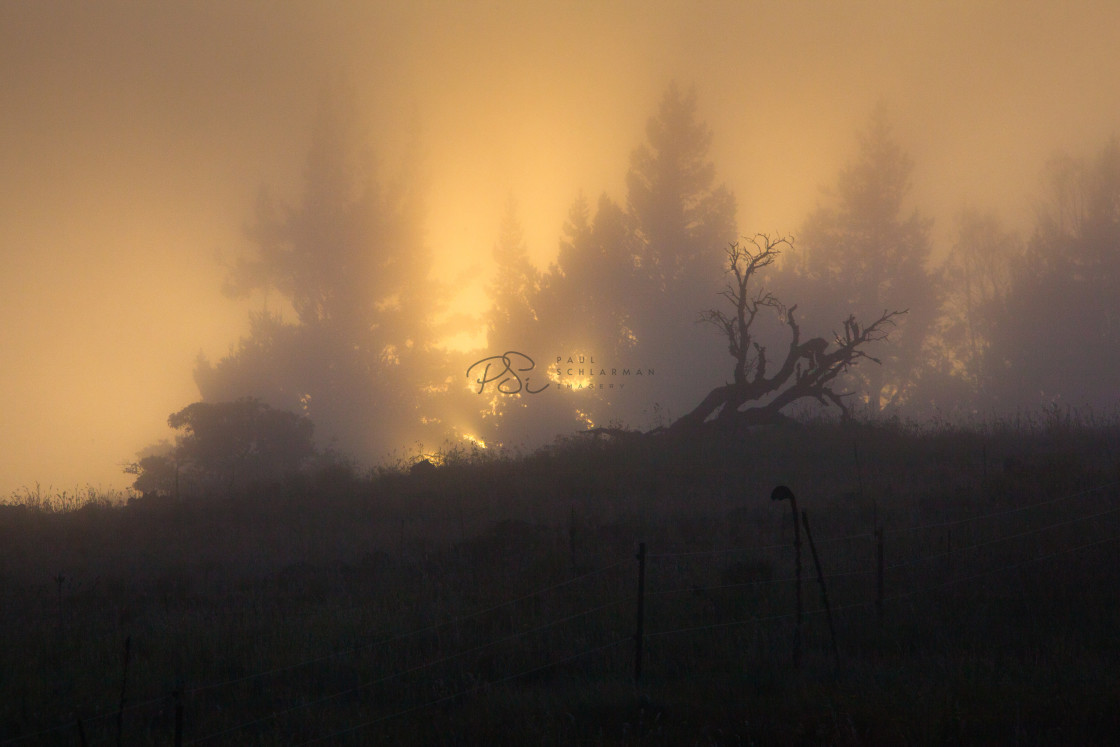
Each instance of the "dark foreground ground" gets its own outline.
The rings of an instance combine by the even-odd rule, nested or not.
[[[0,506],[0,744],[173,744],[177,734],[184,744],[644,744],[1120,744],[1120,429],[1114,424],[1080,426],[1056,420],[963,431],[825,425],[760,429],[738,438],[599,440],[583,436],[516,460],[458,453],[430,474],[357,477],[341,468],[254,489],[240,496],[137,500],[122,508],[91,496],[66,504],[29,494],[31,506]],[[797,552],[791,506],[768,498],[777,484],[789,485],[805,512],[814,543],[801,531],[803,621],[797,626]],[[645,546],[640,659],[634,646],[639,624],[639,542]]]

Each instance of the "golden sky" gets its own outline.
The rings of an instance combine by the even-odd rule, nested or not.
[[[354,88],[380,159],[389,170],[418,122],[431,176],[429,239],[448,277],[471,276],[461,298],[477,304],[504,206],[511,195],[519,203],[532,255],[543,267],[552,258],[569,205],[582,189],[592,200],[604,191],[622,201],[628,159],[669,80],[696,86],[719,174],[738,196],[740,231],[793,232],[855,150],[855,135],[880,99],[890,108],[898,138],[915,158],[915,204],[936,219],[935,238],[948,236],[953,214],[965,205],[996,209],[1012,224],[1027,225],[1044,160],[1056,151],[1095,152],[1120,127],[1120,5],[1112,2],[578,2],[226,2],[0,2],[0,496],[37,482],[57,490],[127,485],[118,466],[144,445],[169,434],[165,417],[198,397],[190,373],[197,353],[220,358],[246,328],[246,306],[221,297],[222,265],[246,245],[243,232],[260,186],[294,200],[318,92],[341,78]]]

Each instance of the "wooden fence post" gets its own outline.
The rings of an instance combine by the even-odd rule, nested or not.
[[[646,554],[646,546],[645,542],[640,542],[636,558],[639,563],[637,609],[637,614],[635,640],[635,657],[634,676],[635,684],[639,682],[641,674],[644,631],[644,597]]]
[[[183,735],[183,710],[182,693],[181,689],[176,689],[173,694],[174,706],[174,739],[173,741],[174,747],[181,747]]]
[[[130,659],[131,635],[126,637],[124,648],[122,677],[119,704],[116,718],[117,734],[117,746],[121,747],[122,743],[123,727],[123,715],[126,693],[127,675]]]
[[[578,575],[577,570],[578,566],[577,561],[577,521],[575,505],[573,503],[570,509],[568,531],[569,548],[571,571],[573,575]]]
[[[952,532],[950,527],[946,534],[946,571],[951,573],[952,559]]]
[[[858,441],[853,441],[855,465],[857,473],[857,479],[859,491],[859,497],[861,502],[864,494],[862,475],[858,445]]]

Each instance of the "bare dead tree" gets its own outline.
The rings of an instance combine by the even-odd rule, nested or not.
[[[886,339],[897,318],[908,311],[884,311],[878,319],[861,325],[852,314],[844,322],[843,336],[834,332],[831,342],[819,336],[801,343],[801,331],[795,317],[796,305],[786,308],[771,292],[756,288],[759,272],[773,263],[784,248],[792,248],[792,240],[786,237],[772,238],[765,234],[757,234],[743,243],[736,242],[727,249],[728,286],[721,295],[730,303],[731,312],[715,309],[704,312],[700,320],[718,326],[728,340],[728,350],[734,361],[732,381],[711,391],[698,406],[672,424],[670,430],[678,431],[697,428],[709,421],[726,426],[763,424],[777,421],[781,410],[797,400],[810,397],[827,406],[835,405],[846,418],[850,411],[844,400],[853,394],[836,392],[836,378],[862,359],[881,363],[862,349],[868,344]],[[772,311],[782,318],[791,336],[781,364],[774,368],[765,348],[755,338],[755,323],[763,311]]]

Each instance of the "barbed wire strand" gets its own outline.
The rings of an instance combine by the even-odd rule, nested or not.
[[[774,584],[791,583],[797,579],[794,575],[780,578],[764,579],[712,586],[704,586],[696,585],[665,590],[645,590],[645,597],[679,594],[684,593],[699,593],[756,587]],[[843,578],[853,576],[875,575],[876,570],[853,570],[851,571],[830,573],[824,575],[824,580]]]
[[[895,536],[902,534],[929,529],[946,528],[991,519],[1053,505],[1060,502],[1088,495],[1120,485],[1120,481],[1113,481],[1054,498],[1021,506],[953,520],[890,528],[890,535]],[[794,548],[795,544],[791,542],[760,546],[727,548],[669,553],[649,553],[646,558],[653,559],[743,553],[750,552],[759,553],[773,550]],[[861,533],[829,537],[815,541],[818,546],[861,539],[875,539],[876,535],[872,532]]]
[[[341,730],[300,743],[297,747],[313,744],[355,732],[373,725],[453,700],[478,691],[482,686],[491,687],[558,666],[580,658],[612,648],[623,642],[632,641],[630,637],[623,637],[609,643],[585,650],[531,669],[524,670],[493,681],[432,700]]]
[[[1120,481],[1114,481],[1055,498],[975,516],[952,520],[890,529],[890,533],[894,535],[927,529],[947,528],[978,521],[988,520],[1052,505],[1071,499],[1082,497],[1120,485]]]
[[[48,734],[62,730],[76,728],[77,716],[84,708],[91,707],[87,705],[72,709],[74,716],[71,720],[33,733],[0,741],[0,747],[18,744]],[[133,703],[127,703],[124,707],[119,709],[121,713],[127,713],[173,698],[169,693]],[[105,712],[86,717],[80,717],[83,724],[87,726],[110,717],[116,717],[118,710],[118,706],[111,706]]]
[[[392,674],[310,701],[286,708],[268,715],[232,726],[224,730],[191,740],[186,744],[199,744],[253,725],[260,724],[291,712],[312,706],[321,704],[345,695],[350,695],[403,676],[411,674],[499,645],[605,610],[634,600],[624,598],[555,620],[549,623],[514,633],[499,639],[495,639],[455,653],[443,656]]]
[[[183,694],[193,694],[284,672],[405,639],[425,632],[429,632],[486,614],[593,576],[607,572],[631,561],[626,559],[534,591],[478,611],[349,649],[293,664],[184,690]],[[1016,514],[1088,495],[1120,485],[1120,481],[1113,481],[1044,501],[960,519],[894,528],[890,532],[891,536],[927,529],[946,528]],[[1116,513],[1120,508],[1057,522],[1038,528],[954,549],[958,553],[1036,534],[1053,528]],[[1101,544],[1117,538],[1110,537],[1063,551],[1058,551],[1007,566],[949,580],[925,589],[930,590],[1024,565],[1039,560]],[[793,547],[792,542],[749,548],[731,548],[716,550],[649,554],[648,558],[669,558],[763,551]],[[4,741],[0,745],[14,745],[48,734],[74,727],[74,723],[64,723],[43,730]],[[943,551],[922,558],[889,565],[884,570],[896,569],[948,556],[948,552]],[[170,695],[162,695],[124,706],[124,711],[132,711],[168,699]],[[873,534],[862,533],[819,540],[819,544],[870,538]],[[711,587],[707,590],[773,583],[791,579],[776,580]],[[717,627],[779,619],[787,615],[730,623],[720,623]],[[82,720],[89,724],[116,714],[114,710]],[[827,575],[826,579],[848,575],[870,575],[871,571],[854,572]],[[691,588],[657,592],[651,594],[670,594],[698,590]],[[683,630],[646,634],[650,636],[671,634]],[[912,590],[904,595],[918,594],[924,590]],[[883,600],[902,598],[901,594]],[[855,604],[864,607],[874,602]]]
[[[504,608],[596,575],[605,573],[631,561],[621,560],[612,564],[514,598],[469,614],[456,617],[421,628],[419,628],[348,649],[335,652],[294,664],[253,673],[219,682],[186,689],[185,694],[194,695],[200,692],[240,683],[326,661],[334,658],[355,654],[369,649],[394,643],[414,636],[457,624]]]
[[[884,603],[941,589],[948,586],[1003,572],[1059,556],[1083,550],[1111,542],[1120,541],[1120,536],[1111,536],[1069,548],[1055,551],[1016,562],[930,585],[897,593],[884,597]],[[660,631],[644,634],[648,638],[665,636],[775,621],[794,617],[795,613],[781,613],[775,615]],[[870,607],[876,604],[875,599],[831,607],[832,613],[860,608]],[[823,606],[802,612],[806,616],[824,613],[827,610]]]
[[[286,672],[377,647],[397,642],[419,634],[430,632],[487,614],[594,576],[603,574],[632,561],[624,559],[506,601],[471,613],[351,648],[292,664],[260,671],[229,679],[181,690],[183,695],[195,695],[202,692]],[[74,728],[76,721],[68,721],[55,726],[0,742],[0,747],[18,744],[59,731]],[[169,699],[172,695],[164,694],[124,706],[123,712],[128,712]],[[89,724],[117,715],[116,706],[104,713],[83,719],[83,724]],[[73,709],[75,713],[80,713],[84,706]]]
[[[968,545],[963,545],[955,547],[950,550],[944,550],[917,558],[886,565],[883,570],[890,570],[914,566],[927,561],[943,559],[955,554],[990,546],[1044,532],[1055,528],[1069,525],[1088,520],[1095,519],[1120,512],[1120,506],[1108,510],[1051,523],[1040,527]]]
[[[730,554],[746,552],[762,552],[777,549],[791,548],[795,546],[793,542],[789,543],[774,544],[762,546],[725,548],[708,550],[688,551],[672,553],[647,553],[647,559],[659,559],[714,555],[719,554]]]

